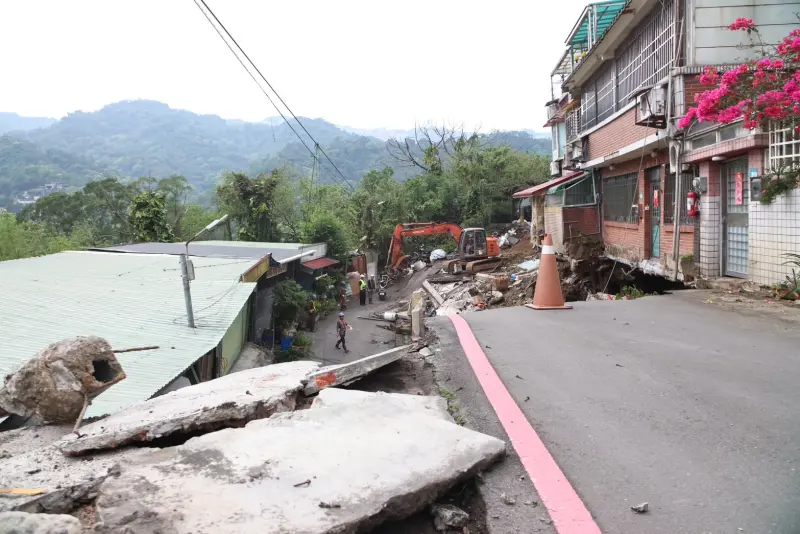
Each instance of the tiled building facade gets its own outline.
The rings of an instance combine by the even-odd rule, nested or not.
[[[567,49],[553,72],[554,99],[547,105],[554,136],[553,174],[582,171],[595,177],[600,234],[608,255],[657,274],[682,277],[681,263],[693,263],[695,270],[705,277],[733,276],[768,285],[782,280],[790,270],[781,254],[800,251],[800,221],[796,191],[767,206],[750,197],[750,178],[762,176],[779,161],[800,160],[800,144],[789,138],[789,130],[770,133],[744,130],[740,123],[724,126],[702,123],[680,132],[674,125],[702,90],[698,77],[707,64],[724,68],[747,59],[751,52],[741,46],[743,37],[729,31],[725,26],[739,17],[773,21],[761,36],[767,43],[776,42],[799,24],[791,16],[796,0],[776,0],[766,3],[743,0],[610,0],[588,5],[567,41]],[[699,215],[689,217],[685,200],[690,189],[699,193]]]

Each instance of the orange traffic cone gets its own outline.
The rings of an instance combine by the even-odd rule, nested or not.
[[[537,310],[562,309],[572,309],[572,306],[566,305],[564,300],[559,277],[552,237],[549,234],[544,237],[538,272],[538,276],[535,289],[533,304],[526,304],[527,307]]]

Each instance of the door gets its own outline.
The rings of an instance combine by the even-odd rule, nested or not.
[[[724,239],[724,273],[728,276],[746,278],[748,270],[748,221],[749,181],[747,171],[747,159],[728,162],[723,168],[721,178],[725,188],[724,196],[725,204],[723,235]]]
[[[656,258],[660,258],[660,234],[662,202],[661,187],[660,167],[656,167],[648,170],[650,213],[650,235],[651,239],[650,256]]]

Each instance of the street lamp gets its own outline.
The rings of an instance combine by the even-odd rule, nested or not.
[[[227,214],[222,217],[213,221],[191,238],[185,244],[185,252],[181,254],[180,258],[181,274],[182,278],[188,324],[192,328],[196,328],[194,319],[191,295],[190,290],[190,281],[195,279],[193,264],[189,258],[189,244],[196,239],[205,233],[213,229],[228,219]]]

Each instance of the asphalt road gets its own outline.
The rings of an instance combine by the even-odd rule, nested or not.
[[[683,292],[668,296],[649,297],[633,301],[577,303],[572,311],[535,311],[525,308],[508,308],[463,315],[506,386],[580,496],[604,533],[690,534],[719,533],[800,534],[800,328],[773,316],[725,310],[707,302],[703,292]],[[474,384],[468,385],[469,365],[454,374],[468,386],[455,394],[463,398],[468,424],[502,434]],[[448,318],[433,321],[443,341],[442,349],[458,356],[459,346]],[[646,514],[634,514],[629,506],[647,501],[651,510]]]

